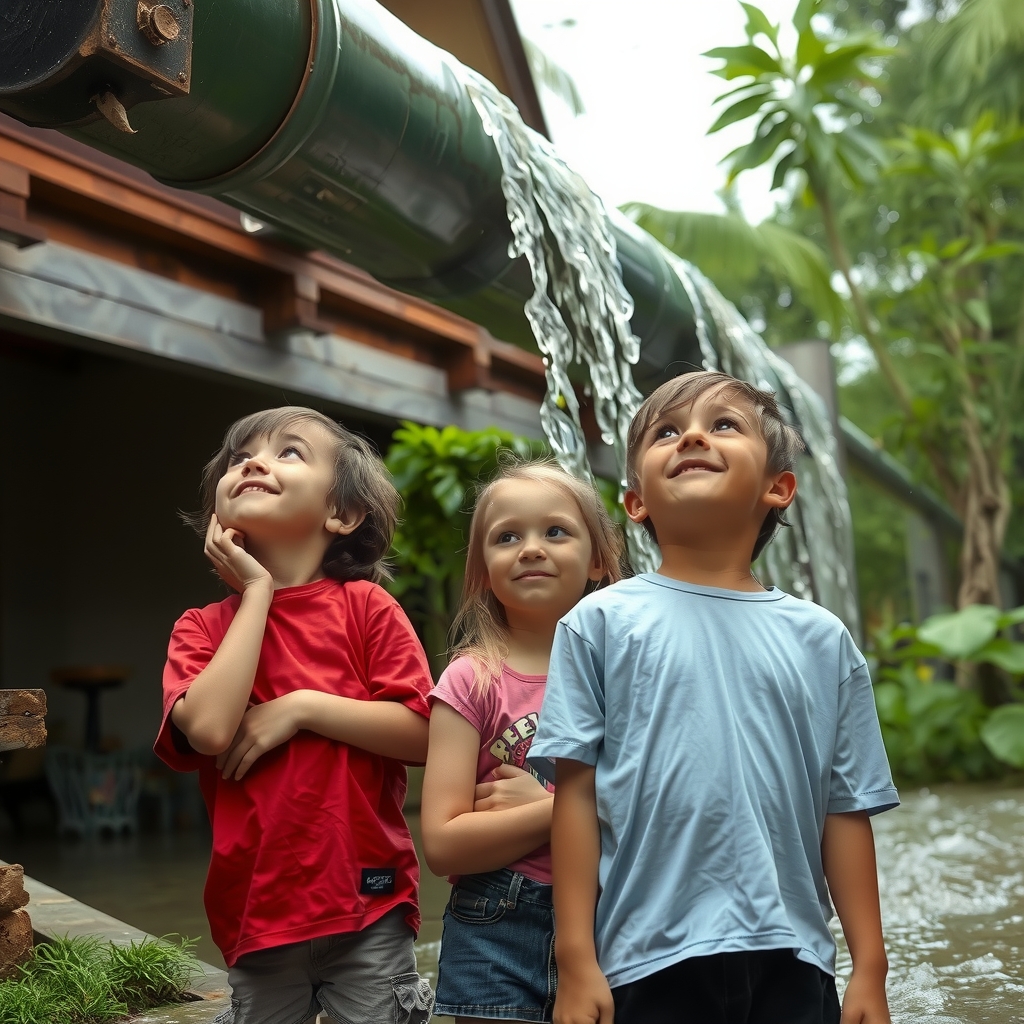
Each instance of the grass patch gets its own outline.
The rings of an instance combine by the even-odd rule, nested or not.
[[[32,959],[20,969],[20,977],[0,983],[0,1021],[4,1024],[101,1024],[122,1019],[152,1007],[180,1000],[200,966],[193,950],[197,940],[149,939],[123,946],[89,937],[56,938],[36,947]]]

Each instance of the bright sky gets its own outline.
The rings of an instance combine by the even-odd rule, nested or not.
[[[708,137],[706,133],[716,116],[712,100],[732,86],[708,72],[722,63],[699,56],[715,46],[744,44],[745,15],[737,0],[512,0],[520,31],[574,77],[588,111],[576,119],[561,101],[544,92],[542,98],[552,136],[562,155],[610,206],[637,199],[670,209],[719,212],[724,208],[715,193],[724,185],[724,173],[718,162],[732,149],[750,139],[752,122],[741,123]],[[775,203],[769,191],[770,173],[764,168],[743,173],[738,182],[740,201],[748,218],[757,223],[771,212]],[[763,0],[758,4],[773,22],[789,23],[796,0]]]

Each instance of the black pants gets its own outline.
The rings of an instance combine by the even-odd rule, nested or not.
[[[834,979],[813,965],[799,960],[790,949],[733,952],[690,958],[637,981],[613,989],[616,1024],[839,1024],[841,1012]]]

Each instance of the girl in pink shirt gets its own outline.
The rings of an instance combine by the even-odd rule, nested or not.
[[[493,1020],[550,1022],[556,987],[549,842],[554,773],[539,772],[526,763],[541,706],[555,625],[586,592],[620,578],[621,539],[594,488],[544,461],[508,467],[480,493],[472,519],[463,596],[456,626],[462,637],[453,660],[429,698],[432,708],[422,807],[423,842],[427,863],[435,873],[452,876],[453,890],[444,918],[435,1014],[453,1016],[462,1024]]]

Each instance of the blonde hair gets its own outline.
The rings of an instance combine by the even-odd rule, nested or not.
[[[475,664],[477,684],[482,692],[500,675],[502,663],[507,656],[509,631],[505,611],[488,584],[488,575],[483,553],[485,510],[495,487],[502,482],[520,480],[547,483],[559,489],[577,505],[591,541],[592,555],[604,572],[593,589],[618,581],[622,575],[621,563],[623,548],[621,532],[611,519],[600,496],[592,485],[565,472],[551,459],[508,464],[479,492],[470,526],[466,565],[462,596],[452,627],[452,634],[458,637],[450,652],[451,657],[469,657]]]

